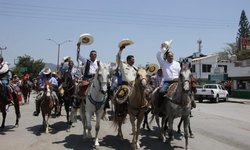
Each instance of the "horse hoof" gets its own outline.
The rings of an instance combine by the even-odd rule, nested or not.
[[[190,134],[190,138],[194,138],[194,135],[192,134]]]

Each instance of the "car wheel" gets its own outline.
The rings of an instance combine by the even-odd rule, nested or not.
[[[219,101],[219,96],[217,95],[215,99],[215,103],[218,103]]]
[[[202,103],[203,101],[204,100],[200,98],[199,101],[199,103]]]
[[[226,103],[228,100],[228,96],[227,94],[224,100]]]

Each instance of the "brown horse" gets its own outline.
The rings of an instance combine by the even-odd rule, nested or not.
[[[23,94],[24,102],[25,103],[29,103],[30,96],[31,90],[31,86],[28,82],[28,80],[24,80],[22,81],[21,90]]]
[[[54,105],[52,94],[52,88],[53,90],[51,83],[49,81],[45,81],[45,86],[43,87],[45,87],[43,91],[44,92],[42,97],[41,106],[40,105],[43,119],[43,125],[45,129],[45,133],[48,133],[48,125],[49,127],[48,121],[50,117],[52,109],[53,109]]]
[[[148,81],[147,73],[145,69],[141,68],[139,69],[138,69],[135,81],[135,83],[131,91],[131,94],[128,99],[128,112],[130,120],[132,127],[132,132],[133,136],[132,141],[132,146],[135,150],[136,149],[140,148],[139,142],[138,140],[140,129],[141,124],[143,120],[145,111],[148,109],[149,104],[148,100],[146,96],[147,92],[146,90]]]
[[[3,118],[1,127],[0,128],[4,128],[5,126],[5,121],[7,114],[6,110],[6,106],[7,104],[5,103],[3,99],[3,98],[7,95],[3,93],[6,93],[6,90],[3,85],[1,81],[0,82],[0,110],[2,113]],[[12,89],[13,92],[11,93],[13,98],[14,105],[16,117],[15,127],[18,127],[19,125],[19,119],[21,116],[20,111],[20,107],[18,99],[18,94],[17,96],[15,92],[14,94],[14,90]]]

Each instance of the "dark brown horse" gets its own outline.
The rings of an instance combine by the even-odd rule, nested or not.
[[[52,109],[53,109],[54,105],[52,94],[52,90],[53,90],[51,83],[49,81],[45,81],[45,85],[43,91],[44,92],[42,97],[41,104],[41,109],[43,120],[43,125],[45,129],[45,133],[48,133],[48,128],[49,124],[48,121],[50,117]]]
[[[24,101],[24,103],[29,103],[31,90],[32,89],[30,84],[29,84],[28,80],[22,80],[21,90],[22,90]]]
[[[61,85],[63,90],[62,97],[62,102],[64,103],[66,114],[67,123],[70,124],[71,124],[70,119],[70,107],[74,98],[75,91],[76,85],[75,87],[75,82],[72,77],[70,72],[65,72],[63,75],[62,80],[61,78],[62,85]]]
[[[6,93],[6,90],[3,85],[1,81],[0,82],[0,110],[2,113],[3,118],[1,128],[4,128],[5,126],[5,120],[7,115],[6,108],[7,105],[6,102],[4,102],[3,98],[7,95],[3,93]],[[13,92],[11,93],[13,98],[14,106],[15,110],[16,118],[15,126],[18,127],[19,125],[19,119],[21,116],[20,111],[20,107],[18,99],[18,94],[17,96],[15,92],[14,94],[14,90],[12,89]]]

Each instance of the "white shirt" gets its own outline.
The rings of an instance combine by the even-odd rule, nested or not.
[[[174,60],[172,61],[174,62],[170,63],[162,58],[161,56],[162,52],[160,51],[158,51],[156,56],[160,66],[162,69],[163,77],[164,81],[171,81],[176,78],[179,78],[179,74],[181,69],[180,64],[180,63]]]
[[[137,70],[136,72],[137,67],[133,66],[130,65],[124,62],[122,62],[120,58],[121,58],[121,55],[122,51],[119,51],[116,57],[117,65],[118,63],[122,76],[122,81],[130,82],[135,81],[136,75],[136,74]]]
[[[89,60],[90,59],[85,58],[81,56],[79,56],[79,60],[81,61],[86,65],[88,60],[91,61],[90,62],[89,75],[94,74],[96,74],[97,68],[98,70],[98,66],[97,62],[98,60],[97,59],[94,61]],[[83,74],[85,72],[85,68],[84,70]]]

